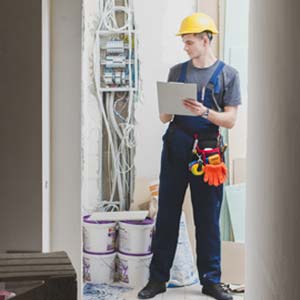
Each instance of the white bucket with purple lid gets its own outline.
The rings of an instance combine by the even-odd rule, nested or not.
[[[125,286],[132,287],[138,287],[140,288],[145,286],[149,278],[149,268],[152,258],[152,254],[144,255],[138,254],[140,255],[134,254],[127,254],[120,252],[117,253],[118,258],[117,262],[117,266],[119,281],[123,283]]]
[[[119,221],[119,251],[123,253],[130,254],[139,254],[146,255],[151,253],[151,247],[152,239],[154,224],[154,219],[146,219],[142,221]]]
[[[114,282],[115,274],[115,263],[116,253],[115,251],[106,253],[96,253],[87,251],[83,251],[83,269],[84,281],[96,284],[100,284],[104,283],[109,284]]]
[[[96,253],[106,253],[111,252],[115,250],[116,238],[116,221],[104,221],[98,220],[100,221],[89,220],[90,215],[83,217],[83,246],[85,251]]]

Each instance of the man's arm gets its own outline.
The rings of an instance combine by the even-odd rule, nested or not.
[[[213,110],[210,109],[209,112],[208,117],[207,119],[216,125],[230,129],[234,127],[237,117],[238,106],[225,106],[224,108],[224,112],[217,112]]]
[[[217,112],[211,109],[209,109],[208,117],[207,119],[213,123],[213,124],[230,129],[234,127],[237,117],[238,106],[225,106],[224,108],[224,112]],[[201,103],[195,100],[191,99],[185,99],[183,102],[185,107],[197,116],[200,116],[204,114],[207,110],[207,108]]]

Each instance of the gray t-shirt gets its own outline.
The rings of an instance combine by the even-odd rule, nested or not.
[[[221,108],[223,110],[225,106],[236,106],[241,104],[241,97],[239,75],[237,70],[230,66],[226,64],[223,69],[219,76],[220,89],[220,93],[215,95],[218,104]],[[202,92],[201,91],[203,86],[207,85],[217,66],[217,61],[212,65],[206,68],[198,68],[192,65],[192,60],[190,60],[187,67],[186,80],[187,83],[197,83],[198,91]],[[182,63],[180,63],[172,67],[169,72],[168,81],[170,82],[174,82],[178,81],[180,75]]]

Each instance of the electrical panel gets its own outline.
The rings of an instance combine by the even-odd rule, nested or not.
[[[124,33],[108,35],[106,33],[101,37],[100,54],[101,67],[100,68],[101,79],[100,81],[101,85],[100,89],[103,91],[116,91],[137,90],[137,85],[136,79],[137,77],[137,67],[136,50],[134,41],[135,37],[135,32],[131,33],[131,43],[130,47],[128,42],[129,38],[129,33]]]

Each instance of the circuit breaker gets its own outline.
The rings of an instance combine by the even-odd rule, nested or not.
[[[101,66],[100,70],[101,76],[101,89],[104,91],[113,91],[130,90],[130,89],[137,90],[137,85],[136,81],[137,75],[137,66],[138,62],[136,58],[136,49],[134,46],[135,32],[125,32],[118,34],[114,33],[111,35],[100,31],[103,35],[100,41],[100,50]],[[131,44],[128,43],[130,33],[131,37]]]

